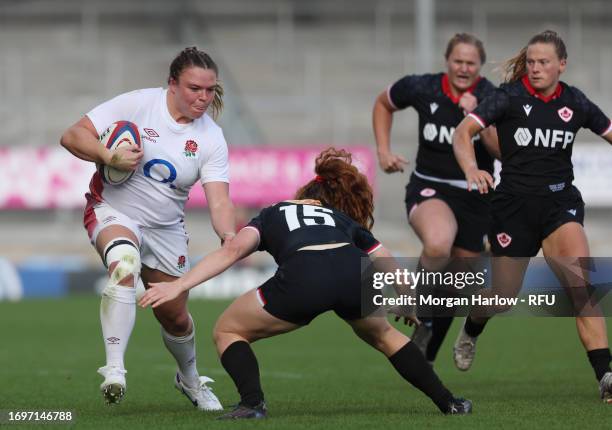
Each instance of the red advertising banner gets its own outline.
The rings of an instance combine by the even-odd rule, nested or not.
[[[89,182],[95,170],[94,165],[76,158],[60,147],[0,147],[0,209],[50,209],[59,208],[68,209],[85,207],[84,195],[87,191]],[[297,189],[314,176],[314,159],[325,146],[318,146],[304,147],[261,147],[235,148],[230,150],[230,193],[235,204],[243,206],[259,207],[292,197]],[[355,164],[369,179],[371,184],[375,185],[376,159],[372,148],[364,146],[352,146],[348,148],[353,155]],[[202,187],[197,184],[192,189],[187,207],[204,207],[205,203]]]

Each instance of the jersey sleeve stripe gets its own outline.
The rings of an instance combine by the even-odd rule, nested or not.
[[[365,252],[369,255],[381,248],[382,248],[382,244],[381,243],[377,243],[377,244],[373,246],[367,250]]]
[[[393,102],[391,98],[390,91],[393,84],[392,84],[387,87],[386,95],[387,93],[387,99],[389,103],[395,110],[399,110],[399,109]]]
[[[477,115],[473,113],[469,113],[468,116],[475,120],[483,129],[486,128],[485,121]]]
[[[267,303],[264,296],[263,295],[260,288],[257,288],[256,292],[256,296],[261,305],[261,306],[265,306]]]
[[[612,132],[612,119],[609,120],[609,125],[607,129],[602,133],[601,132],[600,136],[604,136],[611,132]]]

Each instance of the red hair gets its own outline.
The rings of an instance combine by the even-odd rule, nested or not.
[[[352,155],[347,151],[342,149],[338,150],[332,147],[321,152],[315,161],[315,172],[317,176],[299,189],[294,197],[299,200],[308,199],[320,200],[323,205],[332,207],[342,211],[368,230],[374,225],[373,209],[373,193],[367,179],[352,163]]]

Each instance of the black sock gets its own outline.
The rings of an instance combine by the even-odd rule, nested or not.
[[[464,327],[465,331],[468,335],[472,337],[476,337],[480,335],[484,329],[488,320],[481,324],[473,321],[469,315],[466,319],[465,325]]]
[[[256,406],[264,400],[264,396],[261,388],[258,362],[249,344],[245,341],[236,341],[229,346],[223,353],[220,359],[223,366],[234,382],[237,388],[241,398],[240,403],[247,406],[252,407]]]
[[[420,322],[424,325],[429,328],[432,328],[433,326],[433,319],[430,317],[419,317]]]
[[[453,321],[453,317],[435,317],[432,321],[432,336],[427,346],[426,353],[426,357],[428,361],[434,361],[444,339]]]
[[[453,397],[451,393],[442,383],[431,367],[426,361],[419,349],[411,342],[409,342],[388,359],[400,375],[406,380],[429,397],[438,407],[445,414],[448,410],[449,404]]]
[[[611,371],[610,364],[611,358],[610,348],[602,348],[588,351],[587,355],[591,365],[593,367],[598,383],[604,375],[604,374]]]

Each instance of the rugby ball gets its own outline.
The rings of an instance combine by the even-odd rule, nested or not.
[[[100,143],[111,151],[126,145],[134,145],[141,149],[142,145],[138,128],[134,123],[127,121],[117,121],[112,124],[104,131],[100,137]],[[113,185],[119,185],[125,182],[132,177],[135,171],[122,171],[106,165],[98,165],[98,170],[103,182]]]

